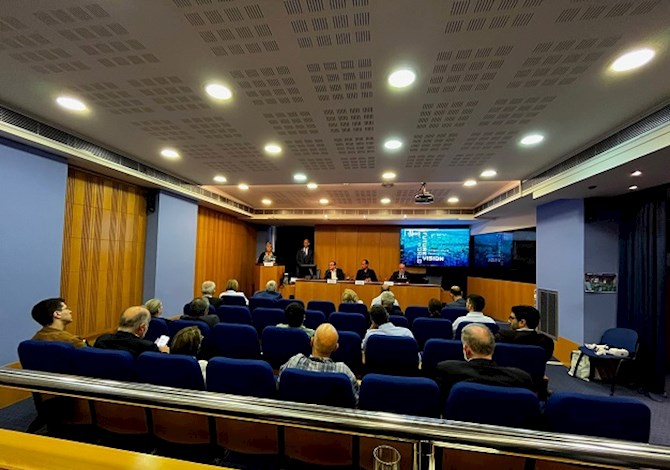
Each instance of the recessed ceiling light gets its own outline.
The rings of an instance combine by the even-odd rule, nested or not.
[[[313,182],[311,182],[307,184],[307,188],[311,190],[314,190],[318,188],[318,184]]]
[[[271,200],[267,198],[264,198],[261,200],[262,204],[267,205],[273,204]]]
[[[396,178],[396,174],[393,172],[384,172],[382,176],[383,179],[388,180],[394,179]]]
[[[271,144],[267,144],[264,148],[267,153],[272,155],[276,155],[282,152],[282,148],[278,144],[270,143]]]
[[[329,200],[326,198],[321,198],[319,201],[320,204],[325,205],[329,204]]]
[[[638,188],[638,186],[637,185],[633,185],[628,188],[628,189],[632,191],[637,190]]]
[[[243,191],[245,191],[249,189],[249,186],[247,184],[241,183],[239,185],[238,183],[238,188]]]
[[[457,197],[449,197],[447,200],[448,203],[454,204],[459,202],[459,198]]]
[[[225,183],[227,182],[227,178],[225,176],[221,175],[217,175],[213,178],[215,182],[220,183]]]
[[[206,92],[212,97],[216,99],[223,100],[229,100],[232,96],[232,91],[227,87],[223,85],[215,83],[210,83],[205,88]]]
[[[72,111],[76,111],[80,112],[85,111],[89,108],[81,101],[75,98],[68,96],[59,96],[56,100],[57,104],[64,108]]]
[[[488,170],[483,171],[480,176],[484,178],[496,177],[497,173],[496,171],[492,169],[488,169]]]
[[[634,171],[629,175],[633,177],[641,176],[642,174],[643,173],[639,170],[635,170],[637,171]]]
[[[295,173],[293,177],[294,181],[299,182],[303,182],[307,180],[307,176],[305,174],[301,173]]]
[[[465,185],[463,186],[469,187],[477,185],[477,182],[475,180],[471,179],[468,180],[466,180],[463,184]]]
[[[405,214],[403,214],[403,219],[407,219],[407,215]]]
[[[391,150],[396,150],[402,147],[402,143],[400,140],[396,139],[389,139],[385,141],[384,146],[386,149]]]
[[[165,148],[161,150],[160,154],[164,157],[170,159],[175,159],[179,158],[179,154],[176,150],[169,148]]]
[[[520,140],[520,144],[528,146],[531,145],[535,145],[540,143],[544,140],[544,136],[540,134],[529,134],[524,137]]]
[[[612,71],[619,72],[627,71],[641,67],[651,61],[655,55],[655,51],[649,48],[644,48],[637,50],[631,51],[620,56],[611,64],[610,68]]]
[[[383,204],[389,204],[391,201],[391,199],[387,197],[385,197],[380,200],[380,202]]]
[[[328,215],[326,213],[324,216],[324,219],[328,219]]]
[[[402,88],[406,87],[410,85],[415,81],[416,77],[415,72],[409,69],[400,69],[391,73],[388,77],[388,81],[389,85],[395,88]]]

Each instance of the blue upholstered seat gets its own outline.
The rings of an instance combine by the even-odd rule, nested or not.
[[[221,323],[232,323],[253,325],[251,314],[249,308],[243,305],[220,305],[217,310],[217,314],[219,317]]]
[[[260,307],[265,308],[279,308],[278,303],[275,299],[264,297],[250,297],[249,300],[249,308],[252,313],[255,309]]]
[[[409,323],[407,319],[406,319],[404,315],[395,315],[395,314],[389,316],[389,321],[394,325],[400,327],[409,328]]]
[[[362,366],[361,338],[357,333],[348,331],[338,332],[339,338],[339,348],[331,355],[331,359],[336,362],[345,362],[354,373],[360,373]]]
[[[441,312],[441,317],[449,320],[453,323],[458,317],[465,316],[468,312],[466,308],[456,307],[444,307]]]
[[[284,400],[305,403],[344,407],[355,407],[355,400],[351,383],[348,377],[341,373],[309,371],[298,369],[285,369],[280,376],[279,385],[279,397]]]
[[[161,318],[152,318],[150,321],[148,330],[144,338],[150,341],[154,341],[158,338],[163,335],[169,336],[169,330],[168,325],[166,320]]]
[[[91,347],[86,347],[74,350],[74,373],[82,376],[123,381],[137,381],[135,362],[135,358],[130,352],[121,350],[100,349]]]
[[[252,325],[219,323],[213,329],[210,342],[213,355],[241,359],[259,359],[261,354],[259,338],[256,330]]]
[[[305,309],[305,318],[304,325],[309,328],[316,330],[320,325],[326,322],[326,317],[324,313],[318,310]]]
[[[439,418],[440,412],[440,392],[436,382],[428,378],[416,377],[404,377],[376,374],[367,374],[361,382],[359,406],[360,409],[375,411],[383,411],[409,415]]]
[[[25,340],[20,343],[18,347],[18,354],[22,368],[27,369],[48,372],[70,374],[74,374],[73,354],[75,350],[74,346],[68,343],[62,342],[31,340]]]
[[[351,331],[356,333],[363,338],[368,328],[368,322],[364,315],[359,313],[349,313],[335,312],[330,314],[328,321],[336,328],[338,332],[343,331]]]
[[[306,333],[296,328],[285,328],[273,326],[268,326],[263,330],[262,337],[262,359],[268,362],[274,369],[278,369],[282,365],[291,357],[299,353],[309,355],[311,351],[310,340]]]
[[[434,375],[435,369],[438,363],[447,360],[464,360],[463,351],[463,347],[461,341],[455,340],[433,339],[428,339],[424,346],[422,358],[422,371],[424,376],[431,377]]]
[[[340,303],[337,309],[338,312],[349,313],[359,313],[364,315],[368,315],[368,309],[366,305],[361,303]]]
[[[205,385],[201,369],[197,360],[193,357],[182,355],[176,355],[152,352],[145,352],[140,355],[136,361],[138,380],[142,382],[171,387],[188,389],[205,390]]]
[[[376,373],[394,375],[417,375],[419,358],[418,353],[418,344],[414,338],[408,337],[377,335],[373,335],[368,338],[366,345],[365,358],[365,367],[366,373]]]
[[[268,326],[276,326],[277,324],[285,322],[285,316],[284,311],[280,308],[270,308],[260,307],[252,312],[252,318],[253,324],[260,336],[264,328]]]
[[[418,318],[429,317],[429,312],[428,307],[422,306],[408,306],[405,312],[405,316],[409,324],[411,329],[414,321]]]
[[[452,322],[448,320],[440,318],[427,318],[421,317],[414,320],[412,324],[412,330],[420,349],[424,348],[426,342],[430,339],[452,339],[453,333]]]
[[[207,367],[207,387],[209,391],[262,398],[275,398],[277,393],[275,377],[272,369],[268,363],[262,360],[246,359],[237,359],[218,357],[209,361]]]
[[[334,303],[329,301],[316,300],[312,300],[308,302],[308,303],[306,308],[312,310],[319,310],[323,312],[327,319],[332,312],[335,312],[336,308]]]

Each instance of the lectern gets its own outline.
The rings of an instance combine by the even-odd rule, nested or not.
[[[265,286],[268,281],[273,280],[277,282],[278,286],[284,274],[285,266],[276,264],[272,266],[256,265],[255,268],[255,279],[256,283],[255,290],[261,290],[265,289]]]

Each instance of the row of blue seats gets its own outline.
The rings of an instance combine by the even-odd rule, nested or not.
[[[651,416],[649,408],[637,400],[618,397],[600,397],[571,393],[557,393],[548,398],[542,419],[542,408],[536,394],[524,389],[499,387],[470,383],[460,383],[454,386],[447,400],[442,404],[437,384],[430,378],[369,374],[361,381],[359,409],[437,418],[441,416],[454,420],[534,429],[541,428],[557,432],[591,435],[643,442],[648,442]],[[135,381],[173,387],[334,406],[352,407],[356,405],[349,379],[343,374],[288,369],[283,372],[278,388],[271,368],[265,361],[244,359],[214,358],[207,364],[207,381],[203,379],[200,367],[194,357],[145,352],[135,360],[128,352],[86,348],[76,349],[67,343],[24,341],[19,346],[19,354],[23,368],[123,381]]]

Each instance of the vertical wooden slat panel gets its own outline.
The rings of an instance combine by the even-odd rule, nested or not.
[[[71,168],[68,175],[61,281],[61,293],[74,313],[74,321],[70,331],[81,336],[89,336],[113,329],[121,312],[128,306],[141,303],[146,223],[145,200],[140,188]]]

